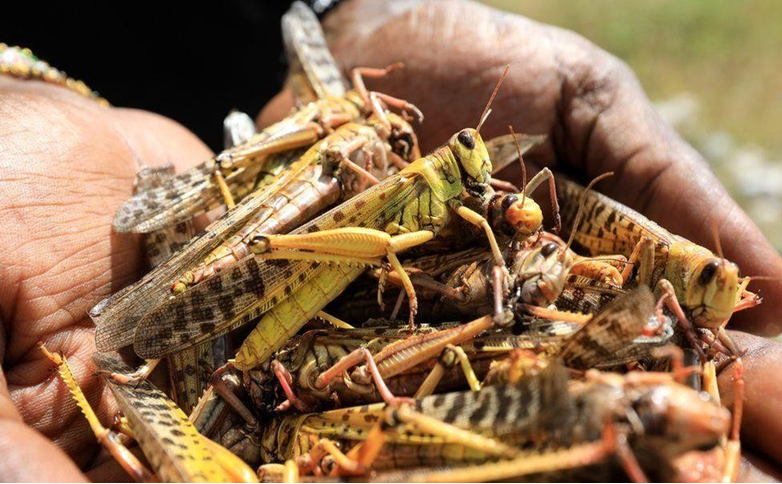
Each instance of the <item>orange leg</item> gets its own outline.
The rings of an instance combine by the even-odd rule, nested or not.
[[[233,370],[232,364],[228,363],[214,372],[210,380],[210,384],[218,395],[245,420],[247,424],[253,427],[257,426],[258,422],[254,415],[238,397],[236,394],[237,385],[232,384],[227,382],[225,377],[227,373]]]
[[[408,398],[394,396],[383,379],[371,353],[365,348],[361,348],[352,352],[338,361],[338,362],[318,376],[314,384],[315,388],[321,389],[326,388],[331,381],[340,376],[347,370],[356,366],[362,362],[365,363],[378,390],[381,396],[385,402],[392,406],[396,406],[406,402],[413,402]]]
[[[270,366],[275,376],[278,380],[286,396],[288,402],[292,405],[299,411],[303,413],[306,412],[306,407],[303,401],[298,398],[291,386],[292,380],[292,376],[282,363],[277,360],[273,360]],[[287,409],[287,405],[284,403],[279,406],[278,410]]]

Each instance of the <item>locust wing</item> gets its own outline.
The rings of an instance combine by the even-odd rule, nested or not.
[[[496,174],[512,164],[517,162],[519,158],[513,134],[507,134],[490,139],[485,143],[493,166],[492,175]],[[543,144],[547,139],[547,135],[535,135],[517,134],[516,137],[523,155],[538,146]]]
[[[320,106],[311,104],[281,121],[270,126],[252,137],[247,143],[228,149],[198,165],[165,181],[159,186],[138,192],[121,205],[113,221],[114,231],[145,233],[166,228],[220,206],[225,201],[214,178],[214,171],[219,159],[231,159],[233,167],[221,171],[235,200],[240,200],[255,189],[257,180],[265,171],[270,155],[309,145],[317,141],[317,135],[313,133],[309,123],[319,115]]]
[[[322,28],[314,12],[303,3],[298,1],[293,3],[282,19],[282,27],[284,44],[289,65],[288,83],[291,87],[299,105],[304,105],[310,102],[330,96],[343,97],[346,92],[346,83],[338,67],[327,46]]]
[[[163,482],[231,482],[231,476],[225,474],[219,464],[219,460],[214,453],[216,444],[209,445],[192,424],[182,410],[161,391],[145,380],[133,386],[120,384],[109,378],[105,379],[120,408],[134,432],[134,436],[151,465]],[[133,370],[116,356],[103,353],[96,353],[93,358],[99,369],[108,372],[127,373]]]
[[[532,438],[542,432],[551,434],[568,427],[575,415],[574,403],[568,392],[568,374],[559,362],[554,361],[538,374],[524,378],[517,383],[487,386],[479,392],[464,392],[441,394],[427,397],[417,402],[418,410],[425,414],[461,428],[468,429],[480,433],[488,433],[501,439],[510,438],[520,444],[527,438]]]
[[[137,327],[134,346],[138,355],[147,358],[157,358],[227,332],[249,322],[292,294],[328,267],[305,261],[263,260],[250,256],[237,263],[232,269],[214,277],[165,302],[144,316]],[[396,175],[362,193],[293,232],[302,233],[348,226],[353,226],[383,229],[419,191],[427,188],[426,182],[417,175],[408,176]]]
[[[563,343],[555,353],[568,367],[579,369],[587,369],[595,367],[614,358],[618,351],[626,347],[642,334],[644,328],[653,314],[655,306],[653,297],[650,290],[646,286],[642,286],[637,289],[612,301],[601,311]]]
[[[610,302],[619,296],[626,294],[628,290],[613,284],[601,282],[593,278],[577,275],[570,275],[559,298],[555,302],[558,309],[573,312],[587,314],[594,314],[598,313]]]
[[[644,237],[649,237],[658,244],[666,245],[678,238],[644,216],[624,205],[591,189],[586,197],[584,211],[586,215],[575,229],[576,233],[575,240],[592,255],[613,254],[630,255],[638,242]],[[573,181],[557,176],[556,182],[562,222],[562,227],[573,227],[584,188]]]
[[[294,164],[280,177],[265,183],[248,196],[232,210],[222,215],[181,250],[173,255],[170,259],[147,274],[140,280],[98,303],[89,313],[97,327],[96,342],[99,351],[108,351],[131,345],[137,324],[144,315],[169,298],[171,285],[180,277],[183,271],[195,266],[224,241],[237,232],[253,217],[262,217],[264,210],[269,217],[273,214],[273,203],[269,203],[270,199],[276,192],[278,187],[282,186],[299,172]],[[275,173],[281,170],[302,154],[301,149],[289,153],[273,155]]]

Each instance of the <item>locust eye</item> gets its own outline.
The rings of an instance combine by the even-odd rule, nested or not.
[[[699,282],[701,285],[705,285],[711,282],[714,278],[718,270],[721,265],[721,261],[715,260],[705,265],[699,277]]]
[[[472,135],[467,131],[462,131],[458,134],[457,138],[462,145],[471,150],[475,148],[475,141]]]
[[[546,244],[541,248],[541,253],[544,257],[548,257],[556,251],[558,247],[556,243],[551,242]]]

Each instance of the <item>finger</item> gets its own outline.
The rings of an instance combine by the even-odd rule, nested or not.
[[[568,170],[585,180],[608,171],[616,171],[616,176],[600,184],[598,189],[647,215],[667,229],[713,249],[709,222],[714,216],[720,224],[725,256],[738,263],[744,274],[782,275],[782,260],[749,217],[732,200],[701,157],[657,115],[634,75],[624,64],[577,35],[469,2],[459,3],[432,1],[392,15],[381,25],[363,17],[362,8],[346,8],[338,20],[344,23],[332,46],[336,57],[345,68],[367,65],[381,66],[402,60],[406,68],[384,78],[371,80],[371,87],[414,102],[427,116],[425,124],[416,128],[425,151],[444,141],[451,133],[466,126],[474,126],[504,65],[510,62],[512,70],[495,101],[494,110],[483,132],[486,138],[503,133],[509,123],[521,132],[550,135],[546,146],[530,155],[530,160]],[[764,306],[736,316],[735,326],[762,334],[778,334],[782,329],[777,315],[782,311],[782,284],[757,283],[767,297]],[[373,28],[365,28],[361,20],[367,21]]]
[[[782,374],[778,371],[782,364],[782,344],[763,338],[731,330],[730,337],[747,353],[743,356],[745,388],[744,412],[741,430],[741,438],[743,442],[772,459],[778,465],[782,465],[782,447],[778,443],[782,441],[782,385]],[[734,390],[732,365],[723,370],[719,376],[720,392],[724,404],[729,408],[733,409]]]
[[[155,166],[169,162],[182,165],[203,160],[210,153],[194,136],[172,121],[140,111],[105,109],[66,90],[38,82],[6,82],[0,78],[0,136],[6,149],[0,151],[0,186],[4,195],[0,201],[0,232],[5,243],[0,254],[0,309],[6,324],[5,368],[11,395],[23,420],[53,440],[82,465],[94,456],[96,440],[64,386],[51,376],[51,367],[36,348],[37,341],[45,341],[53,351],[62,351],[71,361],[77,379],[102,420],[109,421],[113,408],[107,389],[93,376],[94,328],[86,313],[99,301],[137,277],[142,264],[137,237],[116,235],[110,227],[117,207],[130,195],[139,163]]]
[[[24,424],[13,403],[8,392],[2,367],[0,367],[0,482],[87,482],[86,476],[82,474],[71,459],[51,442],[40,434]],[[0,338],[0,350],[3,342]]]

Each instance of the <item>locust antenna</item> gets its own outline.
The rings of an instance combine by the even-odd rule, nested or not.
[[[521,207],[523,207],[525,202],[526,194],[527,176],[525,164],[522,155],[522,153],[518,139],[511,125],[509,125],[509,130],[514,140],[520,163],[522,172],[522,192]]]
[[[608,172],[594,178],[587,186],[581,196],[579,202],[579,207],[571,229],[571,232],[565,248],[562,253],[562,258],[572,244],[578,227],[582,218],[587,196],[591,188],[598,182],[606,178],[614,175],[614,172]]]
[[[711,219],[711,227],[717,252],[719,258],[724,260],[724,256],[721,244],[719,233],[719,226],[716,217]]]
[[[479,133],[485,121],[488,117],[491,112],[490,108],[509,70],[511,64],[507,64],[505,68],[495,87],[485,108],[479,120],[476,130]]]

